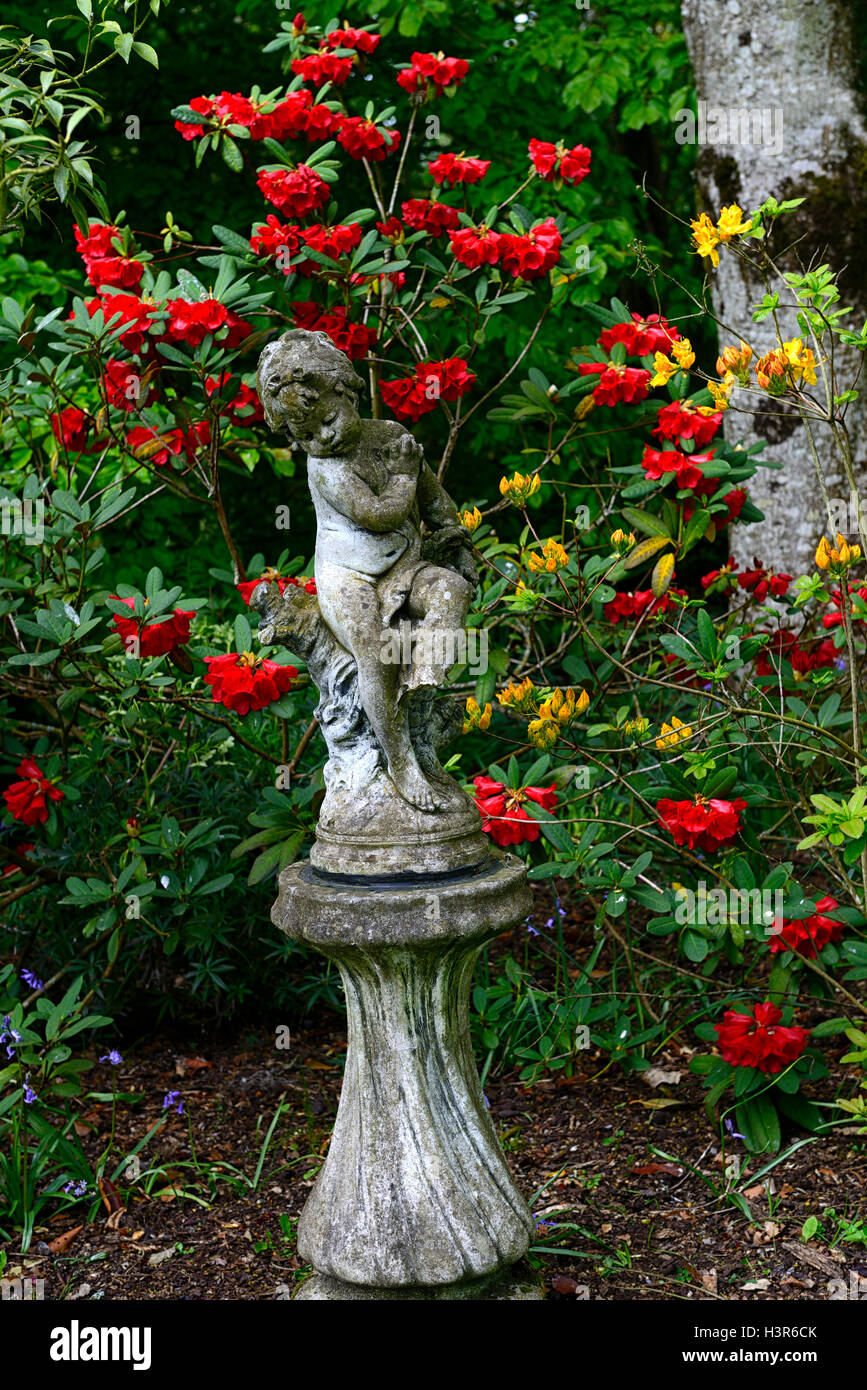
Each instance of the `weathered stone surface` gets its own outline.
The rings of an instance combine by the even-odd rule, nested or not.
[[[302,1283],[293,1297],[294,1301],[541,1301],[544,1297],[540,1280],[529,1270],[525,1273],[508,1272],[504,1275],[495,1275],[481,1280],[438,1288],[432,1287],[375,1288],[349,1284],[326,1275],[313,1275]]]
[[[480,947],[530,907],[522,862],[509,855],[463,877],[434,879],[410,887],[335,885],[324,882],[306,865],[284,870],[272,919],[291,937],[309,942],[339,965],[347,998],[349,1049],[339,1110],[329,1152],[299,1223],[298,1253],[318,1271],[348,1283],[379,1287],[447,1285],[504,1270],[526,1253],[535,1223],[510,1176],[481,1092],[469,1037],[468,1004],[473,965]]]

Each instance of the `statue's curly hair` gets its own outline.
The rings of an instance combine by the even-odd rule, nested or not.
[[[257,388],[267,422],[274,429],[282,428],[284,422],[276,419],[270,402],[287,378],[299,380],[314,376],[328,379],[357,395],[363,390],[363,382],[354,369],[347,355],[337,347],[325,332],[293,328],[265,347],[260,357],[257,376]]]

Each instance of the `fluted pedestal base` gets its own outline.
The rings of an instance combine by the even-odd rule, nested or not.
[[[510,1175],[482,1095],[469,1037],[469,993],[474,961],[482,945],[528,912],[531,899],[520,860],[500,855],[474,871],[410,881],[336,882],[303,865],[284,870],[272,920],[291,937],[307,941],[339,964],[346,994],[350,1043],[342,1094],[329,1152],[298,1225],[298,1252],[325,1279],[298,1297],[320,1298],[492,1296],[458,1288],[505,1270],[525,1254],[534,1231],[533,1220]]]

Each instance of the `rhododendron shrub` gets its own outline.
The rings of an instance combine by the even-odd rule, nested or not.
[[[221,159],[256,211],[240,226],[231,207],[218,210],[203,242],[173,224],[132,227],[113,205],[67,232],[81,260],[76,292],[55,308],[3,301],[0,331],[19,354],[4,401],[5,487],[21,512],[18,535],[5,534],[4,695],[12,711],[0,846],[14,872],[0,893],[18,935],[33,914],[54,926],[37,938],[65,964],[88,939],[93,977],[124,955],[143,960],[172,1006],[251,998],[274,967],[254,948],[280,868],[308,849],[324,784],[314,688],[299,653],[258,644],[249,599],[262,579],[313,600],[313,522],[302,460],[265,427],[254,376],[261,347],[289,327],[322,331],[353,360],[369,394],[362,411],[413,427],[475,546],[480,578],[465,645],[447,691],[461,735],[445,755],[476,805],[491,845],[521,856],[551,914],[518,930],[534,951],[558,941],[557,1047],[488,1045],[495,1065],[517,1064],[524,1079],[580,1065],[577,1024],[588,1024],[593,1049],[642,1070],[657,1047],[701,1027],[711,1048],[711,1111],[748,1070],[776,1089],[771,1102],[752,1085],[738,1122],[753,1148],[777,1143],[780,1115],[795,1124],[816,1118],[792,1081],[815,1082],[823,1025],[855,1010],[866,969],[867,822],[860,689],[867,605],[860,541],[829,528],[811,574],[772,570],[751,542],[756,471],[773,465],[773,448],[737,439],[737,391],[757,392],[809,412],[823,364],[804,340],[782,341],[773,360],[721,339],[646,255],[628,283],[635,302],[595,302],[606,264],[593,238],[599,152],[580,128],[548,129],[543,109],[512,166],[485,129],[472,144],[450,139],[449,119],[489,77],[458,51],[394,50],[375,24],[283,22],[251,91],[180,92],[164,126],[193,182]],[[727,209],[683,242],[683,258],[730,254],[760,229],[772,245],[779,211]],[[593,944],[571,955],[560,916],[570,895],[594,921]],[[280,988],[298,1003],[297,977],[283,969]],[[516,959],[504,989],[526,987]],[[104,989],[133,988],[112,967]]]

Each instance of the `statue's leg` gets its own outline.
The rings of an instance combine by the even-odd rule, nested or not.
[[[424,686],[442,687],[448,671],[455,663],[462,660],[466,615],[473,592],[472,585],[461,575],[450,569],[429,566],[416,577],[408,601],[408,612],[415,621],[413,627],[414,671],[408,683],[408,689]]]
[[[340,642],[350,651],[356,662],[359,698],[388,765],[388,771],[398,791],[407,801],[425,811],[434,811],[442,806],[441,798],[423,773],[410,740],[407,709],[397,698],[399,666],[389,658],[385,643],[378,598],[372,585],[347,574],[341,585],[339,599],[336,603],[320,593],[320,607],[326,620]]]

